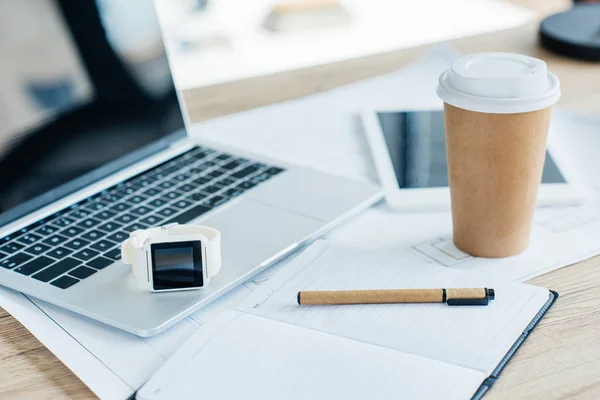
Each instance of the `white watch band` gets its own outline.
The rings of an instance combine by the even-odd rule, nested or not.
[[[186,225],[173,224],[164,226],[135,231],[131,233],[129,238],[122,243],[121,251],[122,255],[122,261],[127,264],[131,264],[134,275],[137,279],[148,280],[147,263],[146,252],[150,249],[143,249],[147,239],[156,237],[163,238],[167,241],[171,239],[177,240],[177,236],[201,235],[206,238],[205,248],[206,250],[206,267],[208,277],[214,277],[220,270],[222,262],[221,257],[221,235],[219,231],[211,227],[196,225]]]

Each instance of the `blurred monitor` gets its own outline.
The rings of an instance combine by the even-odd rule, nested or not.
[[[183,135],[184,122],[169,69],[156,14],[151,0],[3,0],[0,4],[0,52],[3,56],[0,65],[0,226],[16,218],[85,186],[92,179],[107,175],[140,158],[142,153],[152,152],[157,142],[172,135]]]

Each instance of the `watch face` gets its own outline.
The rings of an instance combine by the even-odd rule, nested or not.
[[[163,290],[193,288],[204,286],[203,269],[202,245],[201,241],[188,241],[186,242],[162,243],[151,244],[151,252],[153,279],[153,286],[154,290]]]

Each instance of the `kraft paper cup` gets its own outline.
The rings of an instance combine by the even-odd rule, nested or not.
[[[522,253],[528,246],[545,156],[548,130],[552,106],[560,97],[559,79],[548,71],[545,63],[538,59],[510,53],[481,53],[462,57],[453,63],[452,67],[441,75],[437,92],[444,103],[444,112],[449,180],[451,197],[454,243],[460,250],[477,257],[506,257]]]

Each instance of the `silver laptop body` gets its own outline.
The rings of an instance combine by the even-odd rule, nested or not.
[[[263,270],[275,261],[305,243],[312,240],[381,199],[381,190],[377,186],[327,174],[227,148],[186,136],[175,139],[159,139],[162,148],[108,175],[92,171],[85,176],[87,183],[78,189],[56,197],[56,188],[42,194],[31,201],[44,205],[17,218],[0,220],[0,284],[139,336],[151,336],[159,333]],[[123,227],[123,217],[112,204],[101,203],[109,213],[100,214],[103,209],[91,210],[83,206],[108,198],[103,193],[118,190],[133,177],[180,159],[190,161],[181,170],[173,171],[171,177],[153,177],[153,181],[138,192],[148,194],[153,187],[162,190],[161,195],[176,192],[183,197],[172,201],[187,199],[176,212],[177,216],[192,212],[198,204],[227,196],[223,203],[213,201],[211,210],[188,221],[212,226],[222,231],[223,268],[207,289],[186,292],[152,293],[140,288],[134,280],[129,266],[117,260],[106,266],[94,268],[94,260],[104,257],[104,251],[117,259],[114,239],[107,240],[114,248],[103,250],[101,243],[90,238],[91,232],[100,232],[96,226],[86,226],[90,218],[105,227],[104,236],[110,238],[115,235],[109,230],[111,221]],[[251,187],[235,195],[225,186],[194,183],[198,175],[190,171],[203,160],[191,162],[189,154],[202,154],[209,159],[214,170],[224,171],[231,159],[242,160],[240,166],[228,171],[232,176],[251,164],[257,166],[245,179]],[[64,241],[70,226],[79,227],[73,237],[66,237],[72,247],[59,247],[70,252],[68,258],[78,262],[57,274],[55,266],[62,261],[51,241],[56,232]],[[152,207],[150,195],[133,205],[140,214],[135,217],[142,221],[149,221],[140,207],[144,206],[151,214],[167,207]],[[195,190],[208,190],[208,185],[220,192],[206,193],[202,201],[192,202],[182,188],[193,186]],[[173,190],[167,190],[160,186],[173,177],[181,179]],[[94,274],[83,278],[73,271],[83,265]],[[86,210],[87,216],[73,222],[78,209]],[[57,282],[78,282],[66,288],[57,287]],[[55,195],[52,202],[39,203],[39,199]],[[125,194],[124,200],[134,199],[136,193]],[[119,146],[119,141],[112,141],[105,146]],[[277,174],[268,175],[269,168],[276,168]],[[44,267],[34,267],[41,259],[45,262]],[[117,160],[131,159],[132,154],[127,154]],[[72,250],[79,241],[85,244]],[[95,258],[87,261],[88,254],[93,254]],[[49,275],[43,273],[53,268],[54,272]],[[113,215],[103,220],[100,215]],[[4,213],[10,216],[11,209]]]

